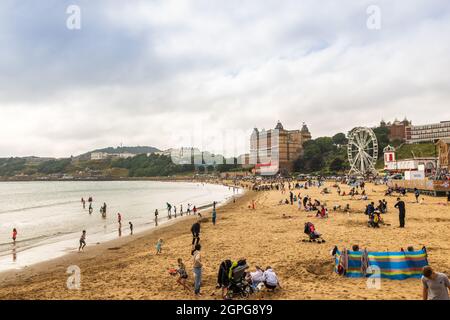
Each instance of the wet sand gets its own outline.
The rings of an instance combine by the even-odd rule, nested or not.
[[[215,290],[217,270],[222,260],[245,258],[253,271],[255,265],[265,267],[270,265],[279,276],[282,288],[274,293],[261,292],[250,297],[257,299],[421,299],[421,279],[411,279],[399,281],[381,279],[381,289],[367,289],[366,279],[350,279],[341,277],[333,272],[334,265],[330,252],[334,246],[350,248],[354,243],[371,251],[397,251],[411,245],[416,249],[427,246],[430,264],[438,271],[450,274],[450,206],[444,205],[447,199],[424,196],[426,204],[416,204],[413,195],[406,196],[406,229],[398,229],[398,212],[393,206],[397,197],[384,197],[385,187],[368,184],[366,188],[370,201],[377,203],[379,199],[387,198],[389,211],[383,218],[390,225],[375,229],[367,228],[367,217],[362,213],[367,202],[338,196],[331,183],[326,183],[331,194],[322,195],[317,187],[306,190],[293,191],[327,203],[330,213],[329,219],[320,219],[309,213],[298,209],[297,205],[278,205],[279,200],[288,198],[288,193],[283,194],[279,191],[248,192],[234,203],[230,203],[218,209],[216,227],[209,222],[203,223],[201,233],[202,255],[204,266],[203,274],[202,299],[220,299],[220,290]],[[188,216],[169,224],[144,233],[98,245],[89,244],[85,252],[72,254],[18,271],[11,271],[0,274],[0,299],[197,299],[192,291],[186,291],[176,284],[176,278],[169,275],[168,269],[176,267],[177,257],[185,261],[189,274],[188,284],[192,287],[193,283],[190,228],[196,217]],[[303,224],[308,221],[313,222],[326,240],[324,244],[301,242],[308,237],[303,232]],[[81,290],[67,290],[66,282],[69,275],[66,271],[69,265],[78,265],[81,271]],[[344,205],[348,202],[354,212],[349,214],[332,211],[333,204]],[[155,245],[158,238],[164,238],[162,255],[155,255]],[[247,208],[254,198],[256,202],[256,211]],[[342,191],[349,191],[349,186],[341,186]],[[287,219],[281,217],[283,213],[293,218]]]

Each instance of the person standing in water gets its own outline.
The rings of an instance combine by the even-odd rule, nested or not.
[[[172,207],[171,204],[167,203],[168,218],[171,219],[171,211]]]
[[[12,236],[13,242],[14,246],[15,245],[17,236],[17,232],[16,228],[13,228]]]
[[[90,201],[89,206],[89,214],[92,214],[93,210],[92,204]]]
[[[154,214],[155,218],[155,226],[158,226],[158,218],[159,212],[158,214],[158,209],[156,209]]]
[[[86,247],[86,241],[85,243],[86,237],[86,231],[84,230],[83,229],[82,234],[79,241],[80,243],[80,245],[78,251],[84,250],[85,245]]]
[[[183,206],[184,205],[180,204],[180,215],[183,216]]]
[[[121,214],[119,213],[117,214],[119,226],[121,226]]]
[[[131,235],[133,235],[133,226],[132,222],[129,222],[130,232]]]
[[[86,203],[83,197],[81,199],[81,204],[82,202],[83,209],[85,209],[85,205]]]

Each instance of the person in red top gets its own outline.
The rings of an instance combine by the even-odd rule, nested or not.
[[[13,228],[12,238],[14,243],[15,244],[17,236],[17,232],[16,228]]]
[[[197,209],[195,205],[193,208],[193,210],[194,216],[197,212]]]

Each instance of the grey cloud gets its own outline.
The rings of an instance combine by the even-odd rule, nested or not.
[[[177,142],[175,131],[180,128],[207,127],[211,131],[233,129],[246,130],[255,126],[269,128],[279,119],[288,127],[299,127],[303,121],[308,123],[313,136],[328,135],[351,129],[354,125],[373,125],[381,119],[407,116],[415,122],[444,120],[450,117],[448,105],[450,88],[449,61],[450,5],[444,0],[396,2],[388,1],[301,1],[123,1],[46,1],[5,1],[0,4],[0,132],[0,156],[33,154],[65,156],[108,145],[125,144],[148,144],[165,149]],[[65,8],[74,2],[82,7],[82,28],[79,32],[65,29]],[[372,4],[379,5],[382,11],[382,28],[377,32],[366,28],[366,7]]]

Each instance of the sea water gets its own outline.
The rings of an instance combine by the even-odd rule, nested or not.
[[[133,223],[134,233],[155,227],[154,218],[155,208],[159,211],[158,224],[167,222],[167,203],[177,206],[177,216],[179,216],[181,203],[186,213],[188,203],[197,208],[212,204],[213,200],[222,203],[241,192],[225,186],[209,184],[182,182],[128,181],[65,181],[55,182],[44,181],[40,182],[0,182],[0,271],[19,268],[61,256],[66,253],[77,251],[82,230],[87,230],[86,242],[88,247],[98,243],[130,235],[129,222]],[[104,219],[99,210],[105,201],[107,205],[107,215]],[[89,215],[87,199],[93,197],[93,212]],[[17,228],[18,234],[15,246],[12,240],[12,229]],[[119,228],[117,213],[121,213],[122,219],[121,228]],[[82,207],[81,198],[86,199],[86,210]]]

